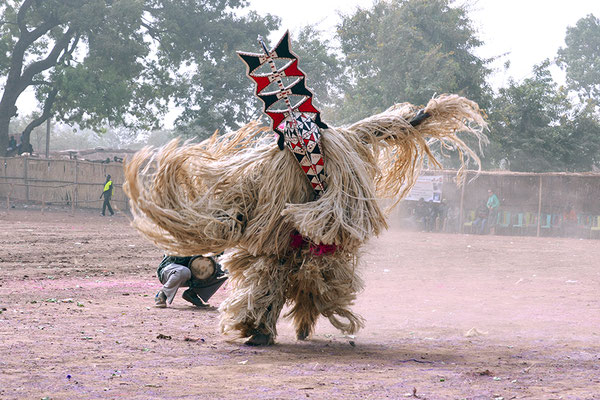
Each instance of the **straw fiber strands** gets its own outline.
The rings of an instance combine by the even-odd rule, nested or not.
[[[221,306],[221,327],[224,332],[236,331],[259,344],[270,344],[276,334],[276,322],[286,301],[292,306],[287,316],[292,318],[299,338],[304,339],[312,332],[318,316],[323,315],[337,328],[346,333],[355,333],[363,324],[363,319],[349,310],[363,284],[357,272],[360,247],[371,237],[386,228],[385,214],[378,201],[387,197],[399,201],[414,184],[426,156],[434,162],[428,143],[432,138],[478,161],[474,152],[457,136],[458,132],[470,133],[481,140],[485,123],[476,104],[460,96],[444,95],[431,100],[425,110],[431,116],[415,128],[406,122],[416,114],[415,107],[407,103],[396,105],[385,111],[346,127],[323,129],[321,142],[327,176],[327,191],[315,201],[310,184],[291,152],[279,150],[268,130],[253,122],[239,130],[195,144],[172,142],[157,151],[147,148],[137,153],[125,167],[125,189],[131,200],[135,227],[158,246],[170,254],[189,255],[227,251],[222,261],[230,274],[231,290],[228,298]]]

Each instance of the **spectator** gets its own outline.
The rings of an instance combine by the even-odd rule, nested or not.
[[[489,210],[487,204],[482,204],[477,210],[476,214],[476,218],[473,222],[474,233],[481,235],[485,234],[488,223],[489,218],[490,220],[489,214]]]
[[[17,154],[21,155],[22,154],[27,153],[32,154],[33,152],[33,147],[30,143],[25,141],[25,135],[21,133],[20,138],[20,142],[17,146]]]
[[[430,232],[435,231],[437,227],[437,221],[440,212],[438,203],[434,203],[433,200],[429,200],[428,203],[427,227],[426,231]]]
[[[420,198],[417,203],[415,207],[415,214],[416,220],[419,225],[423,231],[427,230],[427,225],[429,213],[429,206],[425,203],[424,198]]]
[[[100,197],[100,198],[104,197],[104,199],[101,216],[105,216],[106,207],[108,210],[111,214],[111,216],[115,214],[114,213],[110,203],[113,191],[113,184],[111,180],[111,176],[107,174],[106,180],[103,191]]]
[[[7,152],[9,152],[13,151],[17,149],[17,143],[14,137],[14,135],[11,135],[8,143]]]
[[[562,225],[563,229],[563,236],[575,236],[577,227],[578,220],[577,215],[572,205],[568,204],[563,215],[563,221]]]
[[[486,206],[487,206],[488,212],[487,221],[488,219],[488,226],[491,234],[495,234],[495,227],[498,215],[498,210],[500,203],[498,198],[492,189],[488,189],[488,198]]]
[[[441,199],[440,203],[438,205],[438,211],[439,223],[438,230],[443,231],[441,232],[446,232],[446,228],[448,215],[448,206],[445,199]]]
[[[450,233],[454,233],[459,232],[459,218],[460,214],[458,206],[449,206],[447,209],[446,220],[447,218],[446,225],[446,232]]]

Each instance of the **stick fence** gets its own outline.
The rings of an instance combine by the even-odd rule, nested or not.
[[[76,160],[67,160],[45,159],[26,157],[14,157],[10,158],[0,158],[0,196],[6,198],[7,208],[11,201],[17,201],[42,204],[42,208],[50,204],[68,206],[74,208],[101,208],[103,201],[100,197],[108,173],[113,181],[113,194],[111,202],[122,210],[128,210],[128,200],[122,189],[122,185],[124,180],[122,164],[118,163],[105,164]]]

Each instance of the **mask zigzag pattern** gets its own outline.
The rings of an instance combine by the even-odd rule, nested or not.
[[[306,87],[304,74],[298,67],[298,58],[290,49],[289,32],[286,32],[277,45],[269,52],[263,40],[258,38],[264,53],[255,53],[237,52],[247,67],[247,74],[256,84],[256,94],[264,103],[264,111],[272,120],[272,128],[279,136],[278,144],[281,150],[286,146],[295,156],[298,162],[311,184],[317,198],[326,190],[326,175],[324,161],[320,141],[321,135],[320,128],[327,129],[327,125],[321,121],[320,112],[313,106],[312,101],[313,93]],[[283,79],[290,81],[286,84]]]

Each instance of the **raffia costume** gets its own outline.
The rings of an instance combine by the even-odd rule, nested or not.
[[[249,344],[271,344],[277,333],[276,323],[285,304],[290,305],[287,315],[292,319],[299,339],[304,339],[312,333],[318,317],[323,315],[340,331],[351,334],[363,326],[364,320],[350,309],[363,285],[358,266],[362,245],[388,227],[380,200],[391,199],[394,205],[412,188],[426,156],[435,165],[427,140],[435,139],[447,148],[457,149],[462,155],[478,158],[455,133],[462,131],[480,137],[485,123],[476,103],[455,95],[442,95],[431,100],[422,111],[407,103],[395,105],[383,112],[346,127],[328,127],[320,121],[318,113],[307,100],[274,116],[272,103],[282,99],[263,96],[265,110],[275,121],[270,129],[253,122],[237,131],[213,137],[198,144],[181,145],[175,140],[157,151],[147,148],[137,153],[125,167],[125,188],[131,200],[135,227],[167,253],[185,255],[226,252],[221,261],[230,275],[230,293],[220,307],[222,332],[238,332],[243,337],[250,337]],[[319,154],[303,153],[312,162],[309,166],[289,145],[302,140],[312,148],[310,140],[315,140]],[[283,53],[292,57],[287,35],[276,47],[258,60],[261,65]],[[293,66],[291,75],[297,77],[296,58],[285,67],[273,69],[285,77],[287,67]],[[309,133],[297,129],[297,123],[308,122]],[[279,134],[279,149],[272,139],[272,129]],[[256,78],[259,97],[265,89]],[[259,67],[249,65],[249,76]],[[288,94],[295,90],[283,85]],[[257,55],[242,53],[242,58]]]

